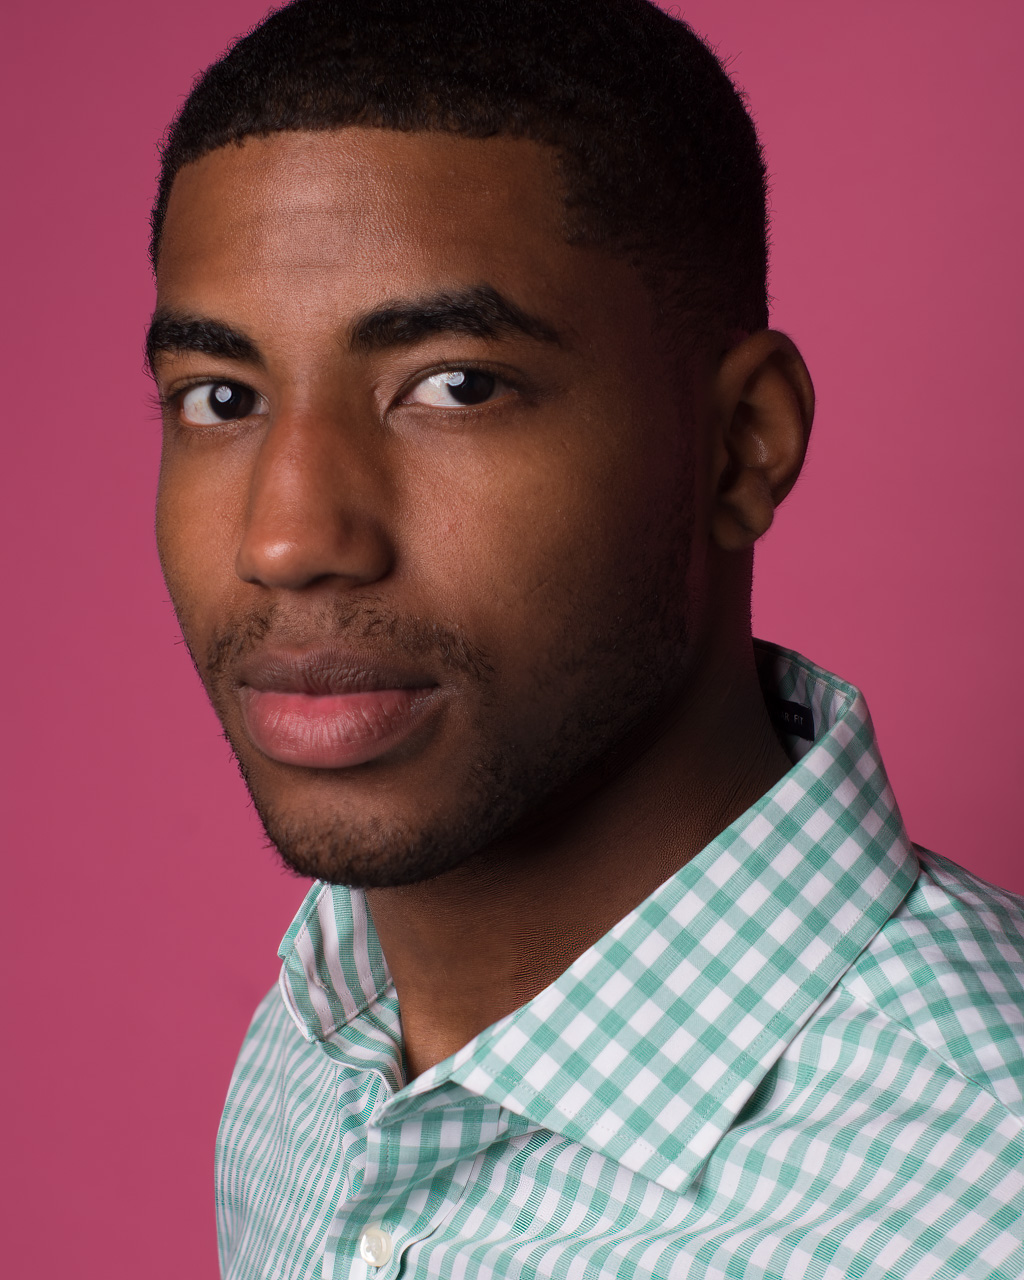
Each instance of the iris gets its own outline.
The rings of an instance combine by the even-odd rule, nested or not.
[[[461,405],[474,405],[484,402],[493,395],[496,379],[493,375],[478,370],[461,370],[444,375],[447,389],[454,400]]]
[[[216,417],[226,421],[248,416],[255,408],[255,394],[251,389],[232,383],[220,383],[212,386],[208,398],[209,408]]]

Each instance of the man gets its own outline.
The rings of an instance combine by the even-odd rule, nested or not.
[[[222,1270],[227,1277],[1010,1277],[1023,1275],[1024,922],[1019,902],[909,842],[887,783],[862,695],[836,676],[749,636],[752,551],[800,471],[813,411],[812,383],[792,342],[767,328],[764,172],[753,126],[721,67],[686,27],[641,0],[550,1],[298,0],[241,40],[193,89],[167,139],[152,234],[159,297],[147,344],[166,421],[157,526],[162,563],[188,645],[271,839],[290,868],[318,879],[282,944],[282,982],[257,1011],[231,1085],[217,1151]]]

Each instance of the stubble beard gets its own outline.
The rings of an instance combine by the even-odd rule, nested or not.
[[[347,815],[319,816],[314,824],[276,806],[246,763],[246,748],[224,731],[269,842],[287,868],[297,875],[355,888],[385,888],[422,882],[444,874],[510,836],[588,774],[601,775],[603,763],[637,727],[660,716],[678,692],[690,645],[690,622],[686,605],[692,526],[687,518],[684,527],[663,531],[669,544],[646,578],[566,610],[562,631],[537,662],[533,676],[534,698],[556,698],[566,685],[576,690],[554,731],[544,741],[525,744],[507,741],[482,749],[465,771],[455,803],[428,822],[402,822],[380,812],[359,820]],[[323,634],[339,637],[391,631],[409,646],[440,645],[481,687],[479,705],[493,711],[489,655],[468,646],[459,633],[395,618],[374,607],[355,607],[347,603],[338,607]],[[226,725],[224,688],[215,671],[220,661],[208,654],[205,671],[196,663],[218,716]],[[224,631],[215,640],[210,653],[239,647],[239,632]],[[246,636],[260,636],[271,628],[270,614],[246,621]]]

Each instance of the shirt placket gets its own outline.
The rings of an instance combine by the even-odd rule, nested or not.
[[[376,1116],[367,1126],[364,1169],[359,1193],[339,1206],[326,1240],[321,1273],[324,1280],[388,1280],[397,1273],[401,1257],[403,1237],[401,1214],[393,1211],[395,1197],[387,1194],[396,1182],[388,1134],[376,1121]]]
[[[428,1123],[438,1124],[443,1116],[448,1131],[465,1135],[465,1146],[423,1141],[420,1117],[405,1104],[400,1120],[390,1119],[388,1102],[377,1109],[366,1130],[365,1171],[357,1194],[339,1206],[326,1241],[321,1273],[323,1280],[390,1280],[400,1274],[404,1256],[409,1248],[436,1233],[458,1208],[489,1146],[523,1122],[496,1104],[481,1101],[473,1105],[471,1121],[464,1106],[429,1106]],[[432,1160],[423,1158],[425,1147],[437,1152]]]

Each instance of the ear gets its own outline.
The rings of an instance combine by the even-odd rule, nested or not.
[[[779,331],[763,330],[744,339],[724,356],[712,386],[714,491],[711,516],[711,536],[724,551],[748,550],[772,523],[775,509],[793,487],[804,461],[814,410],[814,389],[802,357],[792,341]]]

